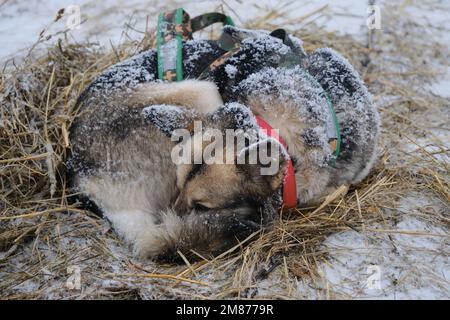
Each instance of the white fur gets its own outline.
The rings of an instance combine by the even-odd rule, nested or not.
[[[122,235],[126,242],[133,244],[133,251],[142,257],[155,256],[174,246],[181,236],[184,226],[183,220],[170,210],[160,213],[162,220],[158,225],[154,220],[154,214],[137,210],[124,211],[106,212],[105,214],[114,226],[117,231]]]
[[[133,183],[113,182],[107,177],[99,178],[92,177],[83,179],[80,185],[81,190],[93,200],[101,205],[104,211],[104,215],[110,220],[114,227],[127,243],[133,244],[134,253],[143,257],[156,255],[177,242],[185,226],[185,222],[173,212],[169,210],[161,212],[155,208],[155,204],[163,199],[159,196],[155,196],[154,192],[148,192],[153,189],[149,182],[154,180],[148,177],[145,177]],[[157,198],[153,202],[152,197]]]

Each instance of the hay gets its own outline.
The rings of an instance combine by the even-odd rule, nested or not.
[[[450,221],[448,217],[450,188],[448,161],[440,159],[449,155],[448,146],[430,130],[439,125],[445,130],[449,101],[431,94],[422,88],[424,83],[431,83],[438,72],[423,64],[429,57],[444,62],[448,55],[440,43],[426,43],[420,33],[421,26],[408,20],[401,6],[389,6],[383,16],[385,32],[376,30],[369,45],[350,37],[331,33],[315,25],[314,20],[325,8],[320,9],[295,21],[302,28],[290,31],[304,40],[307,52],[325,46],[333,47],[347,57],[364,77],[381,111],[383,124],[379,163],[368,178],[350,190],[342,189],[317,208],[301,208],[282,214],[271,232],[252,234],[247,240],[210,261],[201,257],[199,262],[186,262],[186,266],[161,265],[133,258],[106,222],[74,205],[68,205],[65,171],[66,152],[70,145],[68,131],[76,113],[74,106],[77,97],[86,86],[108,66],[149,48],[154,42],[148,34],[141,42],[127,42],[106,53],[90,43],[74,44],[62,39],[39,58],[28,57],[25,62],[11,71],[0,74],[0,290],[3,299],[27,299],[50,298],[84,299],[101,298],[124,299],[159,298],[296,298],[296,282],[308,279],[327,298],[340,297],[320,284],[319,264],[328,263],[328,253],[322,244],[327,235],[354,229],[370,238],[372,234],[403,232],[392,228],[397,214],[389,209],[396,208],[401,197],[416,192],[429,195],[440,204],[432,213],[424,211],[421,218],[448,228]],[[282,12],[271,11],[247,23],[250,28],[273,29],[272,21],[283,16]],[[261,292],[259,285],[275,273],[277,277],[277,290]],[[73,266],[80,270],[82,290],[70,290],[73,273]],[[418,147],[407,153],[402,146],[406,140]],[[432,145],[422,145],[419,138],[432,136]],[[415,237],[422,234],[409,231],[403,231]],[[375,223],[380,223],[384,228],[370,228]],[[446,235],[428,233],[425,235],[442,237]]]

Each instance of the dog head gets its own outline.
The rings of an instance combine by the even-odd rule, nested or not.
[[[244,106],[236,103],[230,103],[209,114],[197,114],[191,110],[170,106],[152,106],[144,110],[147,119],[170,137],[174,144],[172,159],[176,165],[178,196],[174,204],[174,210],[180,215],[196,213],[206,221],[216,221],[215,226],[210,229],[220,241],[214,241],[215,245],[209,250],[212,252],[229,243],[231,239],[239,239],[269,224],[278,209],[274,205],[268,210],[275,194],[279,191],[284,179],[288,160],[283,148],[277,141],[261,133],[250,110]]]

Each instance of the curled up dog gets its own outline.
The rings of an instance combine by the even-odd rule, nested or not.
[[[331,49],[319,49],[289,68],[276,65],[289,49],[281,41],[265,33],[252,34],[243,41],[241,51],[210,72],[207,81],[187,80],[175,83],[151,82],[151,77],[139,75],[113,90],[99,89],[99,82],[95,82],[80,99],[80,112],[71,128],[71,155],[68,163],[72,186],[82,197],[95,205],[140,256],[175,260],[178,250],[187,255],[211,256],[260,230],[269,227],[283,204],[283,186],[288,169],[292,165],[298,204],[303,205],[319,202],[338,186],[356,184],[367,175],[375,160],[379,120],[368,91],[350,64]],[[186,44],[186,57],[196,52],[212,63],[222,53],[216,48],[204,50],[209,44],[200,41]],[[258,119],[262,119],[271,128],[278,130],[281,139],[276,139],[260,128]],[[148,64],[155,68],[153,53],[149,53],[149,59],[133,66],[134,70]],[[330,123],[338,125],[340,152],[335,159],[336,132]],[[267,62],[249,66],[249,52]],[[116,72],[111,79],[117,80],[127,67],[126,61]],[[335,120],[330,109],[330,102],[334,106]]]

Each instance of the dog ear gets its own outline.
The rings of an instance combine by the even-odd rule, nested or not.
[[[171,136],[174,130],[179,129],[186,129],[192,132],[194,125],[194,121],[200,118],[196,113],[191,110],[186,109],[171,105],[153,105],[143,109],[143,117],[150,122],[167,135]]]
[[[276,140],[272,138],[267,138],[242,149],[237,156],[237,166],[238,170],[244,173],[251,184],[258,186],[267,186],[270,192],[277,190],[283,182],[287,171],[289,156],[282,145]]]
[[[251,129],[257,128],[256,120],[253,114],[249,108],[239,103],[234,102],[232,103],[228,103],[218,108],[215,112],[210,115],[212,121],[221,124],[223,129],[241,129],[245,131]]]

